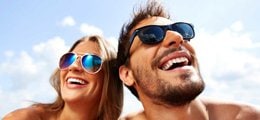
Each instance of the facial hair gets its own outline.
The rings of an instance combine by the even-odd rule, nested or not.
[[[196,63],[196,72],[189,72],[181,74],[181,75],[177,78],[182,80],[180,84],[176,85],[174,85],[169,81],[162,79],[164,78],[159,78],[157,74],[150,69],[147,69],[150,67],[145,67],[141,65],[140,64],[136,66],[136,71],[133,72],[133,76],[134,76],[138,84],[144,93],[145,94],[152,99],[154,103],[159,104],[165,104],[173,106],[180,106],[185,105],[189,103],[193,100],[204,90],[205,86],[205,84],[201,76],[200,71],[199,72],[197,61]]]

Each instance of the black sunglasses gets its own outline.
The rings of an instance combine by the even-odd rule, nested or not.
[[[62,70],[64,70],[68,68],[76,61],[78,57],[81,57],[81,64],[83,69],[87,72],[91,74],[94,74],[98,72],[99,71],[100,71],[102,63],[102,59],[99,56],[87,53],[81,56],[80,56],[75,53],[70,52],[65,54],[60,58],[59,64],[59,68]]]
[[[175,31],[181,34],[184,40],[190,41],[190,39],[194,38],[195,34],[194,30],[193,25],[192,25],[188,23],[182,22],[178,22],[173,24],[167,25],[150,25],[139,28],[134,31],[129,40],[129,44],[126,48],[124,61],[125,60],[126,60],[129,54],[129,51],[136,35],[138,36],[141,41],[145,44],[151,44],[149,45],[160,43],[165,37],[167,30],[170,30]]]

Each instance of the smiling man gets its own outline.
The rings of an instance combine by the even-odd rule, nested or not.
[[[189,42],[195,35],[193,27],[190,23],[182,22],[173,22],[170,18],[168,14],[164,9],[162,5],[155,1],[150,0],[145,7],[141,8],[134,14],[134,18],[129,23],[124,25],[120,34],[118,50],[119,76],[122,81],[141,102],[145,110],[137,114],[125,116],[125,119],[152,120],[209,120],[232,120],[237,119],[252,120],[259,119],[259,111],[255,108],[251,106],[235,103],[215,101],[216,100],[201,99],[196,97],[204,90],[205,85],[199,70],[199,67],[195,51]]]

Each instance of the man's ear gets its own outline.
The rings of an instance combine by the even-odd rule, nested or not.
[[[128,86],[132,86],[134,84],[134,80],[131,69],[130,69],[124,65],[121,65],[119,68],[119,76],[123,83],[127,85]]]

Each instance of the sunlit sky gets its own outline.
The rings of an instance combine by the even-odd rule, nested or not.
[[[6,1],[0,0],[0,53],[1,57],[0,62],[0,118],[9,112],[19,108],[29,106],[32,102],[50,102],[55,99],[56,93],[49,83],[49,78],[52,72],[57,66],[58,60],[60,55],[67,51],[74,41],[86,35],[97,33],[102,34],[116,45],[121,26],[130,19],[134,6],[146,0],[102,0],[89,1],[83,0],[72,1],[70,0],[48,0],[42,1],[38,0],[34,1],[25,0],[21,1]],[[216,1],[202,0],[164,0],[163,2],[170,13],[173,21],[183,21],[192,23],[195,27],[196,37],[191,42],[197,53],[200,65],[201,72],[206,84],[206,89],[200,97],[206,97],[242,102],[258,106],[260,105],[260,56],[258,52],[260,49],[260,42],[258,36],[260,32],[259,24],[260,18],[260,2],[257,0],[221,0]],[[140,110],[142,106],[129,91],[125,88],[125,101],[122,115],[135,111]]]

